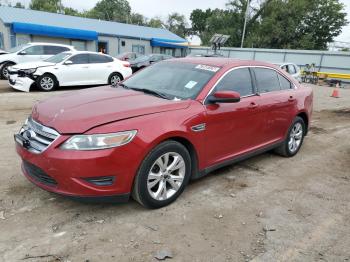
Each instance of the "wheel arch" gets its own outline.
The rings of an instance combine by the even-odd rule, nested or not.
[[[7,63],[10,63],[15,65],[16,63],[17,65],[17,62],[10,60],[6,60],[0,63],[1,65],[1,66]]]
[[[302,118],[305,124],[306,129],[305,132],[305,136],[308,132],[309,126],[309,118],[306,112],[302,111],[303,112],[300,112],[296,115],[301,118]]]
[[[117,71],[113,71],[113,72],[109,74],[108,80],[110,80],[111,76],[114,74],[118,74],[121,78],[121,80],[124,80],[124,78],[123,74]]]
[[[198,175],[199,169],[199,157],[198,152],[195,147],[194,145],[188,137],[179,133],[173,133],[162,137],[162,138],[156,140],[152,142],[151,150],[160,144],[166,141],[175,141],[179,143],[185,147],[188,151],[190,155],[191,159],[191,168],[192,166],[191,175],[191,179],[195,179]]]
[[[43,72],[35,78],[35,82],[34,82],[37,87],[40,88],[39,86],[39,82],[38,82],[43,76],[48,75],[54,78],[54,81],[56,81],[56,88],[60,87],[60,83],[57,77],[54,73],[50,72],[46,72],[48,71],[44,72]]]

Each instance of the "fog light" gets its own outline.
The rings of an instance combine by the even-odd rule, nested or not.
[[[109,176],[105,177],[101,177],[85,178],[83,179],[86,181],[97,186],[109,186],[114,184],[115,178],[114,176]]]

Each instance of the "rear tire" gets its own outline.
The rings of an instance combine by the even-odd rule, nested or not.
[[[7,80],[8,78],[8,67],[14,65],[14,63],[10,62],[5,63],[1,68],[0,73],[1,80],[2,79],[3,79]]]
[[[114,87],[118,85],[123,79],[122,75],[119,73],[115,72],[111,74],[108,79],[108,84]]]
[[[134,182],[132,195],[134,199],[142,205],[148,208],[160,208],[170,204],[182,193],[190,178],[191,174],[191,161],[190,154],[184,146],[178,142],[169,140],[162,143],[155,147],[146,157],[143,161],[139,169]]]
[[[289,128],[287,136],[285,140],[282,145],[275,149],[275,152],[280,155],[286,157],[292,157],[297,154],[301,147],[306,133],[306,126],[304,121],[301,117],[297,116],[294,120],[290,128]]]
[[[58,82],[55,76],[54,76],[50,74],[45,74],[41,76],[36,80],[36,83],[38,87],[41,91],[48,92],[55,90],[58,86]]]

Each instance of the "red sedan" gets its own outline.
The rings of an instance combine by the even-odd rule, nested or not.
[[[115,88],[109,86],[66,93],[35,104],[31,115],[15,138],[17,151],[22,159],[22,169],[25,176],[32,182],[45,190],[83,200],[126,201],[130,195],[141,204],[150,208],[157,208],[170,204],[182,193],[189,180],[199,178],[218,168],[272,149],[284,157],[292,157],[299,151],[309,126],[312,109],[313,95],[311,88],[302,86],[286,73],[273,65],[261,62],[237,60],[222,58],[185,58],[165,61],[153,65],[132,76]]]

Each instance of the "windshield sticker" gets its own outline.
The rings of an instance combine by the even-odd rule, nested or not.
[[[199,69],[213,72],[217,72],[220,68],[218,67],[203,65],[198,65],[194,68]]]
[[[185,86],[185,88],[190,89],[191,89],[198,83],[195,81],[189,81]]]

